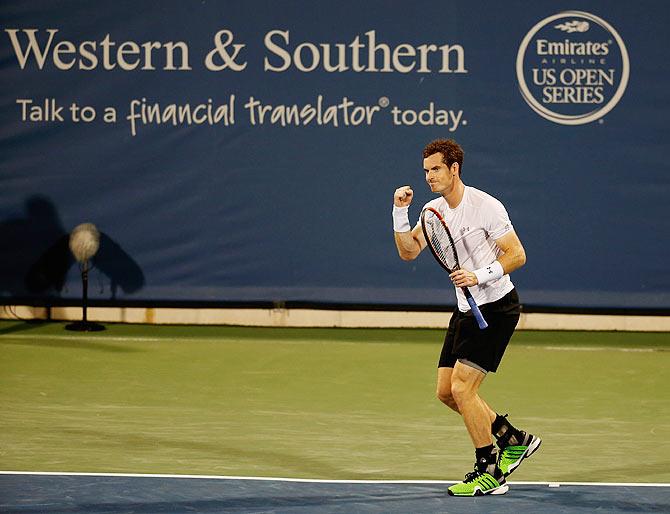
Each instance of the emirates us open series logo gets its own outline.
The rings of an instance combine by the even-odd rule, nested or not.
[[[606,21],[592,14],[579,11],[566,11],[543,19],[530,30],[520,45],[516,62],[516,71],[521,93],[524,99],[537,114],[553,122],[566,125],[586,124],[601,118],[616,106],[623,95],[628,82],[630,65],[626,46],[617,31]]]

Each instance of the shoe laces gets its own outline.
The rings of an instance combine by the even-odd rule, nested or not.
[[[470,472],[465,475],[464,483],[468,483],[473,481],[480,477],[483,473],[476,468],[476,465],[474,471]]]

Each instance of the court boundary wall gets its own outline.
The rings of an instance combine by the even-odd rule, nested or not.
[[[89,321],[147,324],[222,325],[265,327],[320,327],[363,328],[445,328],[450,311],[391,310],[350,310],[276,307],[266,308],[187,308],[138,306],[126,307],[104,307],[96,306],[87,308],[87,317]],[[518,330],[562,330],[670,332],[670,316],[661,315],[553,313],[532,312],[521,314]],[[74,306],[58,306],[2,305],[0,309],[0,319],[74,321],[82,318],[82,308]]]

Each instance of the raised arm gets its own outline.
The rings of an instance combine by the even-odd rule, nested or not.
[[[394,237],[400,258],[407,261],[415,259],[426,246],[426,242],[422,230],[420,226],[416,226],[414,229],[408,232],[394,232]]]
[[[413,197],[413,192],[410,186],[403,186],[395,190],[394,197],[393,217],[394,231],[394,237],[396,245],[400,258],[407,261],[415,259],[426,246],[426,242],[421,227],[417,225],[414,229],[411,229],[408,214],[408,209]]]

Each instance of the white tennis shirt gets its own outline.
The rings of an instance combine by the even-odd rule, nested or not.
[[[491,195],[470,186],[466,186],[461,203],[452,210],[445,199],[441,196],[427,203],[424,208],[431,207],[437,210],[445,220],[454,240],[461,268],[472,271],[493,263],[502,252],[494,242],[514,228],[502,203]],[[479,306],[498,300],[515,288],[509,276],[505,274],[499,279],[482,285],[472,286],[468,289]],[[471,310],[460,287],[455,287],[459,311],[464,312]]]

